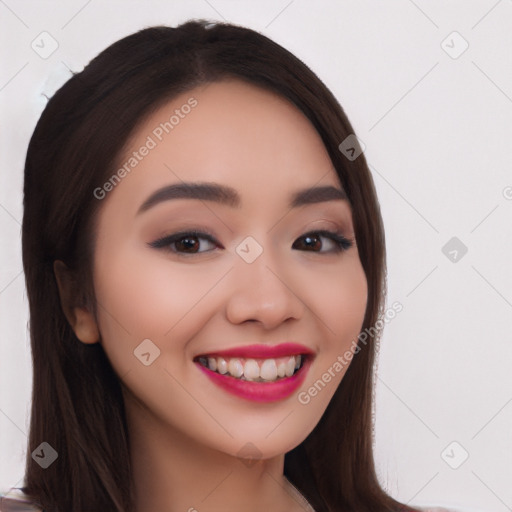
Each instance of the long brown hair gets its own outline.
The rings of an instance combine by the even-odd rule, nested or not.
[[[58,90],[49,101],[38,122],[29,145],[25,167],[23,228],[22,232],[23,260],[29,304],[33,373],[32,408],[23,492],[47,512],[134,512],[128,432],[120,383],[100,343],[84,344],[77,339],[62,310],[53,269],[54,260],[62,260],[76,275],[84,292],[76,301],[96,312],[91,275],[94,249],[95,221],[101,203],[92,192],[114,172],[117,158],[142,120],[179,93],[227,77],[234,77],[278,93],[290,101],[307,116],[322,138],[351,205],[360,258],[368,283],[368,302],[362,330],[373,328],[382,313],[385,294],[385,237],[376,191],[364,155],[349,160],[337,147],[353,130],[341,106],[319,78],[302,62],[279,45],[253,30],[225,23],[212,24],[202,20],[187,22],[175,28],[160,26],[144,29],[112,44]],[[407,509],[384,492],[376,477],[372,447],[372,394],[376,336],[368,338],[353,360],[321,420],[305,441],[285,455],[285,476],[303,493],[317,512],[366,511],[395,511]],[[58,452],[58,459],[45,470],[33,461],[31,453],[44,441]]]

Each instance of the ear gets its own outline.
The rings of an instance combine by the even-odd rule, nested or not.
[[[91,344],[99,341],[99,330],[95,319],[91,312],[85,307],[77,302],[77,298],[81,296],[81,292],[78,288],[77,282],[71,270],[60,260],[55,260],[53,266],[54,272],[58,287],[62,309],[69,323],[78,339],[84,343]]]

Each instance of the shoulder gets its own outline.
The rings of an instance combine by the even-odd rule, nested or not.
[[[13,488],[4,494],[0,494],[0,512],[44,512],[39,508],[32,504],[28,496],[24,494],[20,488]]]

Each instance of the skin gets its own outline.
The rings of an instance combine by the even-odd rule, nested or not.
[[[85,343],[101,343],[122,383],[128,422],[138,511],[304,511],[283,475],[284,454],[300,444],[316,426],[346,371],[347,365],[305,406],[298,401],[297,394],[308,389],[347,350],[360,331],[367,302],[367,284],[356,245],[342,252],[333,252],[335,243],[323,237],[308,246],[301,237],[308,232],[321,229],[340,231],[350,240],[354,237],[351,209],[347,201],[335,200],[289,209],[288,204],[292,191],[314,186],[341,186],[322,141],[308,119],[284,98],[238,80],[224,80],[183,93],[152,114],[136,131],[120,161],[142,146],[154,129],[192,96],[199,103],[104,199],[99,215],[94,262],[94,291],[99,306],[97,319],[87,309],[72,305],[73,291],[63,263],[54,264],[65,311],[78,338]],[[304,384],[287,399],[269,403],[257,403],[229,394],[216,386],[192,363],[196,355],[254,343],[276,344],[291,340],[310,347],[317,354]],[[196,198],[163,201],[137,216],[137,209],[156,189],[182,181],[213,182],[234,187],[242,199],[240,209]],[[217,245],[199,237],[195,254],[178,254],[176,244],[166,249],[152,248],[147,243],[181,230],[205,227],[214,234]],[[263,253],[249,265],[234,250],[249,235],[261,245]],[[133,352],[144,339],[150,339],[161,352],[150,366],[143,365]],[[248,442],[258,449],[259,460],[244,459],[239,452]],[[298,250],[291,246],[303,240]]]

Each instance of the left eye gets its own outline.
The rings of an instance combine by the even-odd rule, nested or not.
[[[200,251],[201,245],[199,240],[203,240],[215,247],[222,247],[211,234],[195,231],[181,232],[166,236],[149,243],[148,245],[154,248],[161,249],[167,249],[174,253],[183,254],[197,254],[210,251],[206,250]],[[298,238],[292,246],[293,249],[304,250],[309,252],[332,253],[338,253],[346,250],[353,246],[353,242],[342,235],[338,233],[322,230],[307,233]],[[330,249],[324,250],[324,245],[330,246]],[[327,238],[327,244],[321,240]],[[175,248],[171,248],[174,244]]]
[[[303,235],[293,244],[292,248],[297,249],[300,244],[299,241],[304,240],[304,246],[314,249],[312,252],[332,252],[337,253],[348,250],[353,244],[353,242],[342,235],[331,231],[322,230],[320,231],[310,232]],[[325,247],[321,239],[323,238],[327,239],[331,246],[331,249],[322,251],[316,250]]]

